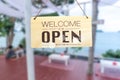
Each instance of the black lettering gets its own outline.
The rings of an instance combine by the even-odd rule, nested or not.
[[[50,33],[48,31],[44,31],[43,33],[42,31],[42,41],[43,43],[47,43],[50,42]]]
[[[75,20],[72,24],[71,20],[69,23],[69,25],[73,26],[71,27],[75,26],[76,22]]]
[[[68,27],[69,26],[69,22],[67,21],[65,21],[64,24],[65,27]]]
[[[42,26],[44,27],[48,27],[49,26],[49,22],[48,24],[45,20],[43,23],[42,21]]]
[[[77,38],[80,43],[81,41],[81,31],[79,31],[79,34],[74,33],[76,32],[71,31],[72,41],[73,43],[73,38]]]
[[[64,25],[62,21],[59,21],[58,24],[59,27],[63,27]]]
[[[63,42],[68,42],[66,43],[70,42],[65,39],[68,37],[66,34],[67,33],[70,31],[63,31]]]
[[[50,21],[49,23],[49,27],[55,27],[55,22],[54,21]]]
[[[60,36],[60,32],[58,31],[52,31],[52,42],[55,42],[55,38],[59,37]]]
[[[79,27],[80,27],[80,21],[76,21],[76,26]]]

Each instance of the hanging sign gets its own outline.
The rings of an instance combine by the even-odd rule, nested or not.
[[[38,18],[34,20],[34,16],[32,19],[31,17],[31,44],[32,48],[47,48],[64,47],[88,47],[92,46],[92,38],[91,23],[91,19],[90,17],[86,18],[85,16],[64,16],[60,17],[56,16],[58,17],[36,17]]]

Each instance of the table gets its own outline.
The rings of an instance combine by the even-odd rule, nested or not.
[[[52,55],[49,55],[48,59],[50,64],[52,61],[52,60],[63,61],[64,61],[66,66],[68,65],[70,57],[69,55],[65,55],[55,54],[50,54]]]

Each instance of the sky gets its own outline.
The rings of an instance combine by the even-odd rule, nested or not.
[[[101,5],[100,3],[99,8],[98,20],[104,20],[104,24],[98,24],[98,30],[101,30],[105,32],[115,32],[120,31],[120,21],[119,23],[120,19],[120,0],[118,0],[116,3],[112,4],[111,5],[108,1],[109,4],[107,4]],[[74,5],[74,6],[70,11],[70,15],[83,15],[81,10],[80,9],[78,5]],[[93,15],[92,14],[91,4],[89,2],[87,5],[86,3],[85,10],[86,14],[89,16]],[[90,0],[88,0],[77,0],[80,2],[86,2]],[[81,5],[82,7],[83,9],[83,5]]]
[[[120,31],[120,21],[119,23],[120,19],[120,7],[116,7],[118,6],[120,5],[120,1],[119,1],[119,5],[118,4],[118,3],[114,4],[113,6],[109,6],[99,7],[99,19],[104,19],[104,24],[103,25],[99,25],[98,28],[104,31],[110,32],[109,31],[115,32],[116,31]]]

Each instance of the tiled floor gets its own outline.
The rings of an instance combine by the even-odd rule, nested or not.
[[[87,67],[88,67],[87,63],[88,63],[87,61],[77,60],[71,60],[69,64],[74,65],[73,67],[67,70],[63,69],[62,69],[64,65],[65,64],[60,63],[57,65],[62,65],[62,68],[61,66],[57,67],[59,68],[46,66],[41,65],[43,62],[47,60],[47,57],[37,56],[35,56],[35,74],[36,80],[116,80],[114,79],[108,78],[104,78],[100,76],[98,72],[97,74],[96,72],[100,71],[98,69],[99,64],[95,64],[94,72],[95,70],[95,72],[93,76],[94,77],[88,76],[87,75]],[[0,56],[0,80],[27,80],[26,62],[26,58],[24,57],[17,60],[4,60],[6,59],[2,56]]]

